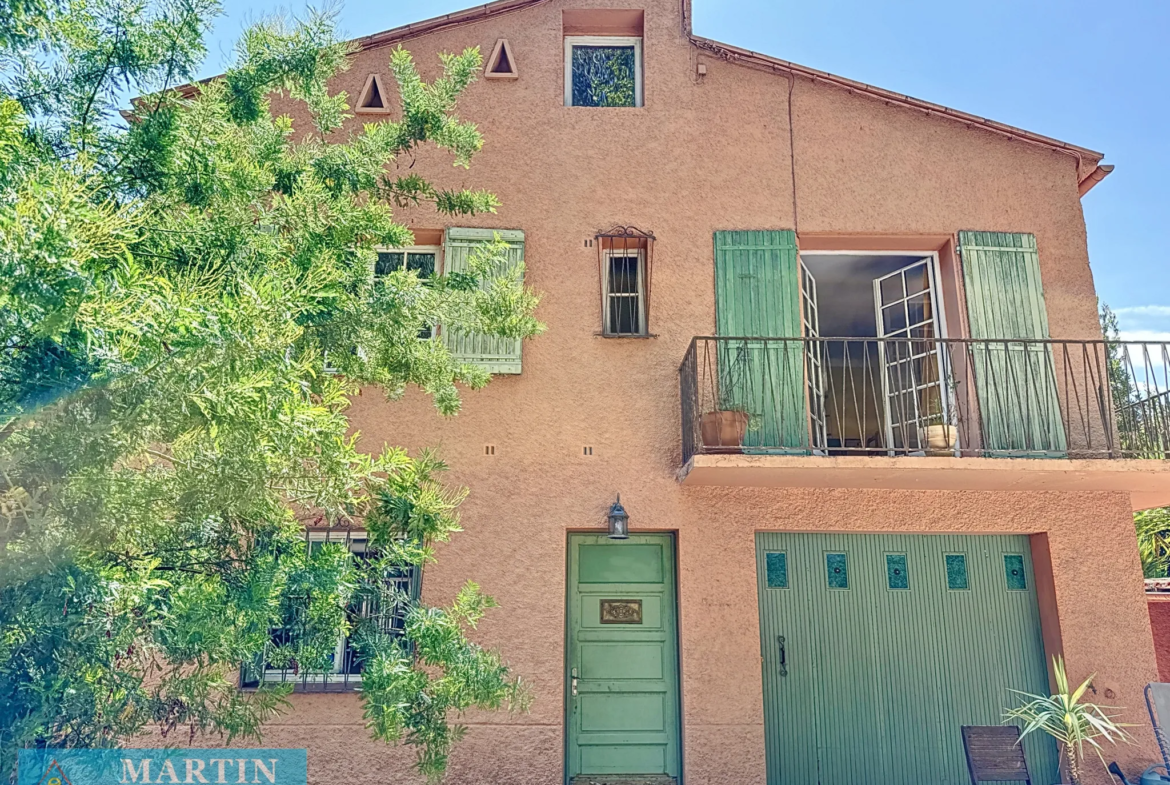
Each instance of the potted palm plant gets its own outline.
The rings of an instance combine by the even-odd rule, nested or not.
[[[1090,676],[1075,690],[1070,690],[1063,657],[1055,656],[1052,661],[1057,691],[1049,696],[1036,695],[1012,690],[1023,699],[1024,703],[1005,712],[1005,723],[1016,721],[1024,723],[1021,738],[1035,732],[1047,733],[1057,741],[1065,770],[1072,785],[1081,785],[1087,744],[1105,766],[1100,739],[1115,744],[1119,742],[1131,743],[1131,737],[1125,729],[1126,724],[1118,722],[1115,707],[1103,707],[1083,700],[1095,674]]]

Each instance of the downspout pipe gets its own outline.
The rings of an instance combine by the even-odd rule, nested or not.
[[[1081,180],[1078,187],[1079,195],[1082,197],[1086,194],[1096,185],[1115,170],[1115,166],[1110,164],[1102,164],[1097,166],[1094,170]]]

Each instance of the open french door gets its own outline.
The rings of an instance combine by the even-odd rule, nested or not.
[[[938,317],[937,291],[932,258],[926,258],[874,280],[875,312],[882,374],[885,421],[885,445],[891,455],[950,452],[957,448],[955,430],[949,419],[950,404],[944,382],[945,355],[938,339],[942,337]]]
[[[827,421],[825,407],[825,346],[817,340],[805,340],[806,379],[812,452],[818,455],[827,455]],[[820,339],[818,303],[816,280],[801,260],[798,266],[801,278],[802,313],[803,334],[806,339]]]

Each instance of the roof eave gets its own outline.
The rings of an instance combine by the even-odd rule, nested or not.
[[[688,35],[694,45],[733,62],[741,62],[775,71],[781,71],[838,87],[850,92],[959,122],[1012,139],[1022,141],[1071,155],[1078,160],[1078,178],[1088,162],[1094,165],[1104,157],[1102,153],[975,115],[912,97],[763,54],[692,34]]]

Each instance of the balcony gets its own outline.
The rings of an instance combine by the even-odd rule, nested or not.
[[[750,338],[698,337],[692,341],[680,369],[683,459],[680,480],[687,485],[964,490],[1114,491],[1130,493],[1135,509],[1170,504],[1170,344],[1092,341],[850,338]]]

